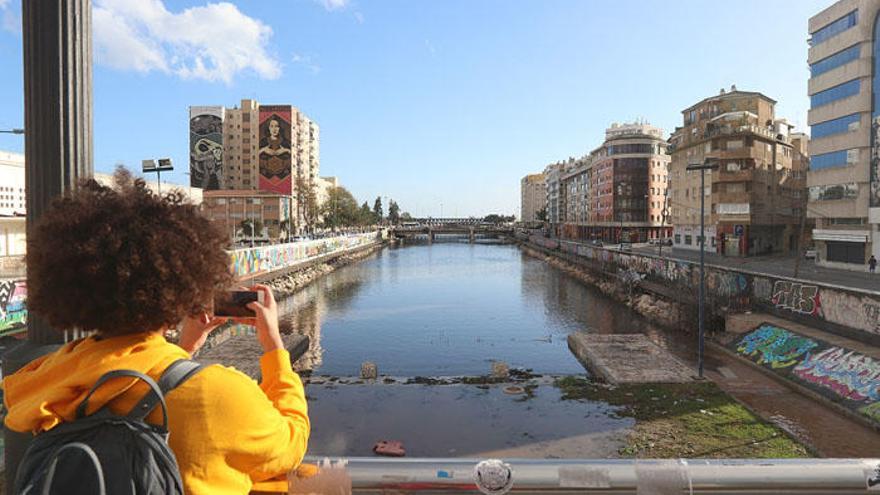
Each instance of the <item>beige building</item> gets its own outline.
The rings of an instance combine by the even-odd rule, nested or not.
[[[543,210],[546,216],[546,190],[544,176],[541,172],[536,174],[529,174],[521,179],[521,213],[520,220],[525,223],[535,222],[539,222],[538,213]]]
[[[793,169],[793,164],[806,165],[803,161],[795,162],[791,134],[791,125],[775,116],[775,100],[756,92],[738,91],[734,85],[729,91],[721,90],[719,94],[704,99],[683,111],[683,126],[676,129],[670,138],[671,163],[669,188],[674,247],[699,250],[701,195],[705,197],[706,250],[733,256],[744,256],[788,251],[796,249],[803,203],[805,171]],[[702,164],[710,161],[718,165],[715,171],[706,171],[705,190],[700,190],[700,171],[686,171],[688,164]]]
[[[26,212],[25,195],[25,158],[23,154],[11,152],[0,151],[0,217],[24,216]]]
[[[670,237],[669,221],[663,217],[667,188],[669,158],[662,129],[645,122],[622,123],[615,123],[606,129],[604,143],[587,155],[550,165],[544,170],[547,181],[548,220],[557,236],[577,240],[602,240],[608,242],[643,242],[653,239]]]
[[[285,195],[253,190],[213,190],[204,192],[202,212],[213,222],[230,235],[233,242],[246,241],[253,237],[258,240],[269,241],[285,240],[289,236],[290,206],[290,198]],[[246,220],[254,221],[253,226],[260,225],[260,229],[249,232],[242,223]]]
[[[194,182],[199,176],[199,183],[205,185],[207,189],[221,189],[239,191],[264,191],[288,196],[294,232],[302,232],[316,226],[309,224],[309,219],[317,216],[313,211],[308,213],[305,198],[308,193],[317,194],[320,165],[320,139],[319,126],[296,107],[288,105],[263,105],[264,109],[271,108],[284,114],[286,128],[281,129],[281,148],[291,150],[281,162],[289,169],[279,173],[290,185],[269,185],[260,175],[260,154],[266,145],[266,137],[260,134],[260,103],[250,99],[242,99],[240,105],[232,108],[214,107],[190,107],[191,157],[191,172]],[[210,118],[222,125],[222,133],[213,133]],[[290,195],[280,193],[273,188],[290,189]],[[213,179],[207,175],[206,170],[213,170]]]
[[[878,70],[876,46],[878,42],[877,22],[880,11],[880,0],[841,0],[809,19],[809,47],[808,59],[811,75],[808,86],[811,104],[807,122],[811,127],[810,162],[807,183],[809,189],[808,216],[816,222],[812,237],[818,251],[819,264],[863,270],[870,255],[880,256],[880,141],[877,134],[880,129],[880,109],[874,87],[877,83]]]

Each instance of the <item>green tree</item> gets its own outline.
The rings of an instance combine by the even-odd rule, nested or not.
[[[322,205],[321,209],[324,220],[324,226],[328,228],[335,228],[356,225],[360,224],[360,213],[356,200],[350,192],[343,187],[337,187],[329,190],[327,201]]]
[[[311,181],[307,181],[304,176],[297,176],[295,182],[295,189],[297,212],[297,218],[302,218],[307,229],[312,229],[315,225],[320,214],[320,211],[317,202],[317,195],[314,185]]]
[[[398,205],[394,200],[389,200],[388,213],[388,217],[389,221],[392,225],[396,225],[400,223],[400,210]]]
[[[374,203],[373,209],[373,213],[375,217],[376,223],[380,223],[384,217],[381,196],[377,196],[377,197]]]
[[[484,217],[482,221],[489,223],[498,224],[507,222],[511,222],[515,220],[515,218],[513,215],[507,216],[496,214],[491,214]]]
[[[543,222],[547,220],[547,211],[546,207],[539,210],[536,213],[536,219],[539,221]]]
[[[408,212],[404,212],[400,215],[400,219],[403,221],[409,221],[413,219],[412,215]]]
[[[240,224],[242,232],[242,237],[250,239],[252,237],[256,238],[261,237],[263,228],[263,226],[259,220],[253,219],[244,219]]]
[[[359,214],[359,220],[357,223],[360,225],[367,225],[376,223],[377,221],[375,212],[370,209],[366,200],[361,207]]]

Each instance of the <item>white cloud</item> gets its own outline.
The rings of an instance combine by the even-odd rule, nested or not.
[[[298,54],[299,53],[292,53],[291,61],[296,64],[301,65],[307,69],[313,74],[317,74],[321,71],[321,67],[315,62],[311,56]]]
[[[320,4],[328,11],[340,10],[344,9],[350,5],[350,0],[315,0]]]
[[[148,72],[155,70],[188,79],[230,82],[239,72],[250,71],[265,79],[275,79],[281,75],[280,63],[267,50],[273,29],[258,20],[245,15],[233,4],[224,2],[189,8],[179,13],[168,12],[162,0],[95,0],[93,11],[96,58],[98,62],[118,69]]]
[[[10,8],[11,4],[10,0],[0,0],[0,26],[4,30],[16,34],[21,33],[21,18],[18,12],[14,11],[14,9]]]

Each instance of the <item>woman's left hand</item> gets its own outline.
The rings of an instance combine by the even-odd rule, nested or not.
[[[201,314],[187,317],[183,319],[178,345],[191,355],[200,349],[205,342],[209,333],[229,320],[225,317],[213,317],[205,313]]]

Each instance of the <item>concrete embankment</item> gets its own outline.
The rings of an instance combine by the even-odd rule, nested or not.
[[[662,327],[678,330],[693,330],[696,312],[693,305],[668,298],[648,289],[642,281],[628,283],[617,276],[595,270],[576,263],[576,259],[570,259],[563,253],[555,253],[538,246],[523,243],[519,246],[523,252],[531,256],[538,258],[578,279],[598,288],[604,294],[627,305],[634,311]],[[636,290],[638,285],[643,290]]]
[[[337,269],[364,259],[370,256],[384,247],[384,243],[378,242],[374,244],[365,246],[336,255],[316,263],[305,266],[300,269],[271,279],[266,282],[272,288],[277,298],[287,297],[317,279],[332,272]]]

